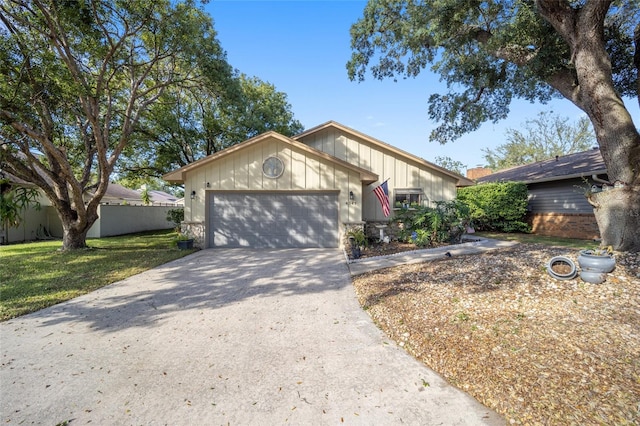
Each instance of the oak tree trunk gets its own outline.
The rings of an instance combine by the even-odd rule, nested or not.
[[[617,182],[622,188],[590,195],[589,200],[594,206],[594,212],[602,238],[602,244],[623,251],[640,251],[640,135],[622,99],[614,87],[611,62],[604,43],[604,20],[612,0],[590,0],[579,8],[572,8],[568,3],[549,0],[535,0],[541,14],[558,32],[571,48],[572,60],[575,70],[575,77],[568,75],[549,83],[586,113],[591,120],[606,168],[609,181],[613,184]]]
[[[640,137],[631,117],[622,100],[613,87],[610,67],[607,61],[602,60],[604,49],[586,40],[575,56],[575,63],[581,90],[580,103],[592,122],[601,153],[605,163],[609,180],[612,185],[617,182],[625,186],[619,189],[593,194],[590,200],[594,206],[594,212],[604,246],[611,246],[618,251],[640,251]]]
[[[57,212],[62,224],[63,230],[63,245],[62,250],[73,250],[87,248],[86,239],[88,231],[98,218],[97,209],[90,204],[87,209],[73,209],[73,207],[56,205]]]
[[[611,246],[615,249],[621,251],[640,251],[640,187],[627,186],[589,195],[589,200],[594,206],[594,211],[601,235],[603,246]]]
[[[78,229],[72,226],[66,226],[63,223],[63,250],[73,250],[85,248],[87,247],[86,242],[86,236],[89,228],[82,230]]]

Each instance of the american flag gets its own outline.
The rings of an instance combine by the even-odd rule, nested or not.
[[[390,215],[390,202],[388,194],[388,189],[387,180],[374,189],[374,192],[378,199],[381,205],[384,216],[387,217]]]

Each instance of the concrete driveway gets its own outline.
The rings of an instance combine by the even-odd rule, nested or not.
[[[204,250],[62,304],[0,324],[0,351],[1,421],[5,424],[128,424],[214,425],[219,424],[388,424],[453,425],[504,424],[504,420],[420,364],[384,336],[357,303],[342,253],[335,249],[276,250],[217,250]]]

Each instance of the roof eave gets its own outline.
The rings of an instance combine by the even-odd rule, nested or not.
[[[367,170],[356,166],[324,152],[311,147],[296,140],[282,135],[273,131],[269,131],[246,141],[223,150],[173,171],[163,175],[163,179],[171,183],[184,183],[186,174],[188,172],[209,163],[260,142],[270,137],[277,139],[298,148],[318,156],[332,162],[339,164],[360,174],[361,181],[364,183],[373,183],[379,179],[378,175]]]
[[[523,183],[529,184],[536,183],[540,183],[578,178],[583,177],[589,177],[593,175],[606,174],[608,170],[604,169],[596,170],[587,172],[583,172],[567,175],[550,177],[546,178],[528,180]]]
[[[502,179],[487,181],[479,181],[478,184],[489,183],[510,182],[522,182],[526,184],[541,183],[564,180],[579,178],[584,177],[589,177],[595,175],[607,174],[607,170],[605,169],[592,170],[594,171],[576,173],[567,175],[555,176],[537,179],[522,180],[510,179]]]
[[[178,170],[176,170],[163,175],[162,179],[168,182],[171,183],[179,184],[184,183],[184,177],[183,173]]]

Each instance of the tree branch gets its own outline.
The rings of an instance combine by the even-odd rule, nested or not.
[[[634,63],[637,73],[636,79],[637,85],[637,99],[640,106],[640,22],[635,28],[634,33],[634,42],[635,48],[634,59]]]

